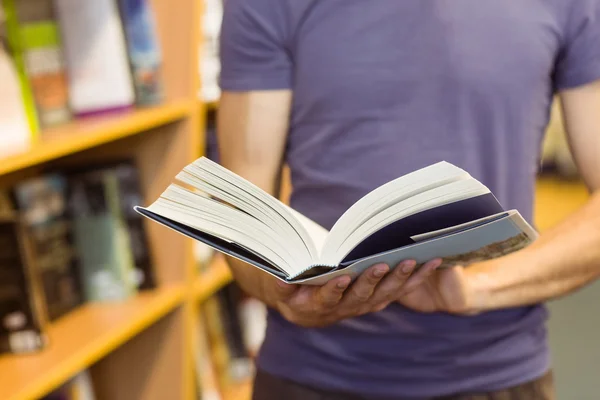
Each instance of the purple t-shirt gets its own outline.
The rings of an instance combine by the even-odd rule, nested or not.
[[[294,189],[291,201],[292,207],[329,229],[346,209],[372,189],[399,176],[443,159],[462,167],[489,187],[506,209],[516,208],[531,222],[536,169],[552,96],[558,90],[577,86],[600,78],[600,0],[535,0],[523,1],[433,0],[371,1],[349,0],[226,0],[221,42],[222,71],[221,88],[227,91],[292,89],[294,94],[286,156],[291,169]],[[417,313],[396,304],[381,312],[348,320],[323,329],[304,329],[292,325],[271,309],[266,338],[258,359],[259,369],[315,387],[386,397],[424,397],[503,388],[536,378],[550,366],[545,325],[546,309],[541,305],[496,311],[472,317]]]

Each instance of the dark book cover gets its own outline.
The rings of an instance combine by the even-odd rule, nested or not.
[[[0,220],[0,271],[0,353],[23,353],[34,352],[45,347],[47,341],[44,330],[45,324],[45,318],[43,314],[43,303],[32,260],[31,247],[23,227],[17,218],[2,216]]]
[[[139,171],[133,160],[129,159],[115,159],[108,161],[91,164],[71,170],[63,170],[69,180],[71,188],[70,192],[80,197],[81,204],[73,204],[73,212],[89,214],[109,213],[104,185],[97,183],[108,179],[116,181],[116,192],[113,201],[116,210],[110,211],[123,222],[128,238],[127,238],[133,258],[136,286],[137,290],[156,289],[157,283],[146,226],[147,222],[145,218],[134,210],[134,206],[143,203]],[[72,189],[76,186],[80,188],[76,191]],[[83,189],[84,185],[88,189]]]
[[[104,169],[97,169],[68,175],[68,211],[73,224],[74,234],[74,242],[81,260],[81,274],[85,298],[89,301],[106,301],[123,300],[134,294],[136,280],[131,247],[125,224],[121,215],[119,204],[118,183],[114,174]]]
[[[14,194],[15,200],[33,244],[33,252],[37,270],[41,278],[49,319],[54,320],[64,315],[78,306],[82,303],[82,297],[79,273],[79,259],[73,244],[73,234],[72,225],[67,213],[67,182],[61,175],[53,174],[21,182],[15,187]]]
[[[133,254],[134,263],[138,277],[138,289],[142,290],[156,288],[156,281],[147,233],[145,227],[146,222],[142,216],[135,211],[134,207],[143,202],[138,171],[133,162],[123,162],[116,165],[113,170],[118,182],[120,208],[122,217],[126,225]]]

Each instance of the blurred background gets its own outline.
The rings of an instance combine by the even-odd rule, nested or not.
[[[0,399],[18,400],[31,399],[249,399],[254,357],[264,335],[265,306],[247,296],[236,286],[223,259],[207,248],[157,226],[146,225],[131,208],[157,196],[180,169],[202,155],[216,159],[215,124],[219,95],[218,41],[223,0],[178,0],[176,5],[160,0],[0,0]],[[594,342],[600,331],[595,305],[600,303],[600,283],[551,304],[550,333],[559,399],[597,399],[600,387],[596,377],[600,361],[600,347]],[[559,223],[588,199],[570,154],[560,113],[560,104],[555,103],[543,148],[537,187],[535,223],[541,232]],[[291,189],[286,172],[282,199],[286,202]]]

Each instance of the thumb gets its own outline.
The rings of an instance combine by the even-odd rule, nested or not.
[[[283,300],[287,299],[293,295],[297,289],[299,287],[296,285],[290,284],[280,280],[276,278],[275,287],[275,292],[279,300]]]

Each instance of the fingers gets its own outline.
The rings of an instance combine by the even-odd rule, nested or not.
[[[416,265],[416,261],[412,260],[406,260],[402,262],[380,282],[372,298],[371,302],[376,305],[395,299],[401,289],[410,279]]]
[[[374,292],[376,287],[382,279],[389,271],[389,267],[385,264],[377,264],[362,273],[356,281],[350,288],[349,292],[344,297],[343,302],[350,307],[364,303],[366,303],[370,299]]]
[[[339,303],[343,296],[345,291],[350,284],[351,280],[350,276],[343,276],[338,278],[331,280],[321,287],[317,289],[315,293],[316,299],[319,305],[320,306],[325,309],[330,309],[334,307]]]
[[[406,282],[399,291],[398,296],[403,296],[411,292],[425,281],[441,264],[442,260],[438,258],[429,261],[422,266],[411,276],[410,276]]]

